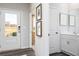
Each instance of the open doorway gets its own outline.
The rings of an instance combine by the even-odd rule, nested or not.
[[[35,15],[32,15],[32,47],[34,50],[35,44],[35,24],[36,26],[35,21]]]

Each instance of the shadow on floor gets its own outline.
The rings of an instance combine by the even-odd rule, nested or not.
[[[69,55],[62,52],[58,53],[53,53],[48,56],[69,56]]]

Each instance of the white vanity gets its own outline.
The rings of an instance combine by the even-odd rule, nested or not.
[[[79,35],[71,34],[61,34],[61,38],[60,36],[61,42],[61,50],[73,55],[79,55]]]

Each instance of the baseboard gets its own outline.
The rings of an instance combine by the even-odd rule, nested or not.
[[[6,50],[0,51],[0,53],[12,51],[19,50],[26,49],[30,49],[28,48],[16,48],[18,49],[14,49]]]
[[[6,50],[0,51],[0,53],[11,51],[18,50],[21,48],[16,48],[18,49],[14,49]]]
[[[62,53],[60,52],[57,52],[49,54],[50,57],[52,54]]]
[[[60,51],[64,53],[65,53],[71,56],[77,56],[70,53],[63,50]]]
[[[68,55],[69,56],[76,56],[72,54],[63,50],[60,51],[62,52],[57,52],[49,54],[49,56],[51,56],[55,54],[64,53]]]
[[[63,53],[64,53],[70,56],[77,56],[73,54],[63,50],[60,51],[62,52],[57,52],[49,54],[50,57],[52,54]]]

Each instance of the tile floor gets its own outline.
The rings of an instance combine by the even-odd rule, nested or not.
[[[55,53],[49,55],[51,56],[69,56],[69,55],[62,52],[58,53]]]

